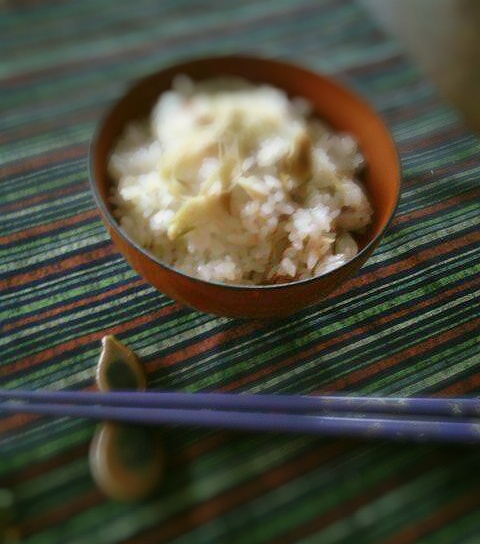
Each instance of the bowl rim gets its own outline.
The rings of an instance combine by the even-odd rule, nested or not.
[[[232,55],[214,55],[202,57],[187,58],[162,67],[154,72],[150,72],[127,85],[124,90],[107,108],[98,122],[89,143],[88,154],[88,173],[90,190],[93,195],[94,201],[111,228],[130,245],[148,259],[161,267],[190,281],[204,285],[228,289],[254,291],[278,291],[293,287],[306,285],[334,275],[340,270],[351,263],[361,260],[381,239],[391,224],[398,209],[403,183],[402,164],[396,143],[387,124],[384,119],[362,95],[341,83],[334,77],[296,63],[258,55],[230,54]],[[121,227],[108,208],[98,189],[94,174],[95,150],[106,122],[122,100],[148,80],[168,70],[176,70],[180,75],[182,67],[206,61],[233,61],[240,60],[248,62],[264,62],[273,63],[282,68],[300,70],[316,77],[320,77],[337,89],[350,95],[366,110],[379,121],[389,141],[395,157],[398,176],[398,184],[393,208],[385,223],[378,233],[352,258],[342,265],[327,272],[308,278],[275,284],[231,284],[223,282],[206,280],[192,275],[164,262],[144,248],[125,231]]]

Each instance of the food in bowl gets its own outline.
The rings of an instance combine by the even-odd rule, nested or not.
[[[289,99],[285,93],[269,85],[255,85],[238,78],[216,78],[197,83],[185,76],[176,76],[171,89],[160,96],[148,119],[134,122],[127,126],[112,152],[108,166],[114,184],[111,198],[119,224],[130,237],[167,265],[204,280],[239,285],[258,285],[282,283],[315,277],[341,266],[355,256],[358,250],[353,234],[366,228],[372,218],[372,209],[358,176],[364,162],[355,140],[347,134],[337,134],[312,114],[310,105],[302,98]]]

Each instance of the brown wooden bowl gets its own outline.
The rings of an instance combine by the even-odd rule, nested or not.
[[[159,290],[175,300],[202,311],[219,315],[236,317],[269,318],[287,315],[319,301],[357,271],[379,243],[395,212],[400,192],[400,165],[394,144],[388,130],[378,116],[362,99],[329,78],[297,66],[274,60],[239,56],[230,56],[195,60],[164,69],[139,81],[112,107],[97,129],[90,148],[90,181],[93,194],[107,229],[114,243],[134,269],[145,279]],[[109,197],[111,182],[107,170],[109,155],[126,124],[135,119],[147,116],[161,93],[170,88],[174,77],[179,74],[186,74],[195,80],[224,75],[240,76],[255,83],[265,83],[283,89],[288,95],[305,97],[313,106],[315,113],[334,129],[351,134],[358,142],[367,164],[363,180],[375,212],[373,222],[356,256],[344,265],[330,272],[310,279],[275,285],[255,286],[237,286],[206,281],[190,276],[163,263],[131,239],[119,226],[113,215]]]

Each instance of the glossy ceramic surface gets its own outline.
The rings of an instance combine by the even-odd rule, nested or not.
[[[113,106],[101,123],[93,139],[90,152],[90,178],[92,190],[104,222],[114,243],[135,270],[145,279],[159,290],[175,300],[202,311],[227,316],[257,318],[271,318],[287,315],[320,301],[347,278],[353,275],[371,254],[380,241],[395,212],[400,192],[400,165],[394,144],[388,130],[374,110],[361,98],[329,78],[297,66],[274,60],[248,57],[233,56],[201,59],[180,64],[160,71],[138,82]],[[119,227],[112,214],[112,205],[107,201],[111,182],[106,169],[109,155],[125,125],[135,119],[147,116],[161,93],[170,88],[173,78],[179,74],[186,74],[195,79],[204,79],[222,75],[233,75],[243,77],[255,83],[266,83],[283,89],[291,96],[303,96],[311,102],[316,114],[336,130],[349,133],[355,137],[366,160],[367,166],[362,178],[375,211],[374,221],[361,244],[361,249],[355,258],[336,270],[314,278],[286,284],[263,286],[235,286],[204,281],[191,277],[162,263],[128,237]]]
[[[89,458],[90,471],[98,487],[109,498],[119,501],[139,501],[151,495],[161,482],[164,472],[164,462],[163,445],[158,430],[147,426],[132,425],[110,421],[106,421],[98,424],[90,445]],[[105,336],[102,340],[102,349],[96,369],[96,384],[100,392],[120,390],[125,391],[145,391],[147,382],[145,371],[136,354],[113,336]]]

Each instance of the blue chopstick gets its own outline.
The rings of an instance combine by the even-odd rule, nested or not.
[[[96,420],[108,420],[147,425],[186,425],[231,430],[317,434],[323,436],[343,436],[422,441],[426,440],[472,443],[480,443],[480,398],[388,398],[300,395],[215,393],[188,393],[159,391],[98,393],[92,392],[0,390],[0,411],[11,413],[30,413],[58,417],[78,417]]]
[[[263,394],[200,392],[191,393],[162,391],[135,392],[131,391],[100,393],[96,392],[52,391],[0,390],[0,401],[10,400],[31,401],[42,403],[97,404],[107,406],[122,406],[176,408],[186,408],[232,410],[270,410],[300,413],[320,411],[327,412],[341,412],[376,413],[402,415],[422,415],[452,417],[480,417],[480,398],[429,398],[413,397],[409,398],[389,397],[371,397],[308,395]]]
[[[106,420],[145,425],[178,425],[199,426],[215,429],[260,432],[281,432],[333,436],[403,440],[419,442],[432,441],[445,442],[480,443],[480,421],[464,421],[448,420],[440,421],[420,419],[392,419],[385,417],[368,417],[322,416],[288,413],[243,412],[173,408],[146,408],[118,406],[47,404],[5,402],[0,404],[0,411],[30,413],[58,417],[78,417],[96,420]]]

